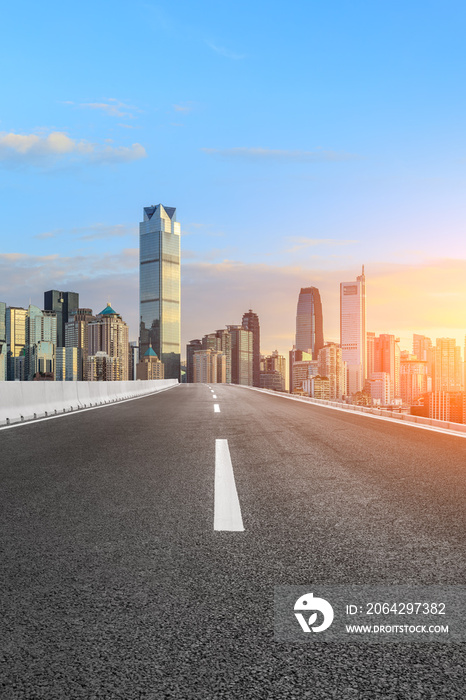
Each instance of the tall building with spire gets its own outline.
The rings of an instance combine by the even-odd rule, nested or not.
[[[340,340],[343,361],[347,362],[348,369],[347,382],[347,390],[350,395],[363,390],[367,373],[366,319],[366,299],[364,265],[362,267],[362,274],[353,281],[340,283]]]
[[[306,288],[301,288],[298,300],[296,320],[296,334],[295,349],[312,354],[312,359],[317,360],[318,354],[324,345],[322,304],[319,291],[316,287],[310,287]]]
[[[180,225],[176,220],[176,209],[159,204],[144,208],[144,216],[140,226],[140,359],[144,356],[150,346],[164,365],[165,378],[180,378]]]

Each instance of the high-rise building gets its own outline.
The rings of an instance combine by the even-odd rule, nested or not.
[[[102,351],[97,351],[95,355],[89,354],[87,360],[87,368],[86,372],[87,376],[87,381],[117,381],[121,380],[121,364],[118,357],[113,357]]]
[[[208,349],[195,350],[193,358],[193,372],[194,376],[193,381],[196,383],[225,383],[225,371],[226,367],[225,356],[220,352],[214,349],[208,348]]]
[[[98,379],[111,376],[114,380],[128,380],[128,327],[121,317],[108,303],[106,308],[92,320],[88,324],[88,349],[89,357],[95,358],[91,364],[87,363],[88,371],[92,371],[93,377],[87,376],[88,382]],[[103,354],[111,358],[111,362],[105,360],[99,353]]]
[[[340,342],[343,360],[347,362],[348,370],[348,394],[352,395],[364,389],[365,380],[367,376],[366,317],[366,300],[364,266],[361,275],[351,282],[341,282],[340,287]]]
[[[413,334],[413,353],[419,361],[429,361],[429,352],[432,348],[432,340],[426,336],[417,334]]]
[[[226,368],[225,375],[225,383],[232,383],[232,338],[230,332],[226,329],[220,329],[215,332],[218,340],[217,345],[218,351],[222,353],[225,357]]]
[[[335,343],[328,343],[319,351],[318,358],[318,369],[320,377],[327,377],[329,381],[329,396],[330,400],[340,400],[346,393],[346,365],[342,358],[342,351],[339,345]]]
[[[234,384],[253,386],[253,333],[240,325],[229,325],[227,328],[231,337],[231,382]]]
[[[130,380],[137,380],[137,367],[139,360],[139,348],[138,341],[130,341],[128,349],[128,375]]]
[[[250,309],[247,313],[243,314],[242,321],[242,327],[252,332],[253,336],[253,386],[258,387],[260,386],[260,327],[258,315]]]
[[[286,360],[284,356],[279,355],[278,350],[275,350],[271,355],[263,356],[261,358],[260,387],[263,388],[276,391],[285,391],[286,373]]]
[[[390,394],[388,404],[400,396],[400,358],[399,339],[393,335],[387,334],[381,334],[373,339],[373,355],[371,361],[374,369],[368,377],[369,380],[373,379],[373,374],[386,373],[390,380]]]
[[[26,328],[28,312],[26,309],[18,307],[8,307],[6,310],[6,331],[7,353],[7,379],[11,381],[19,380],[24,382],[25,378]]]
[[[305,351],[299,350],[294,347],[289,353],[289,392],[294,393],[295,389],[302,385],[301,384],[303,379],[302,368],[294,377],[294,367],[297,363],[301,363],[305,362],[308,363],[312,361],[312,354]],[[303,377],[307,379],[307,375]]]
[[[186,353],[186,361],[187,383],[194,383],[194,368],[193,361],[195,352],[202,349],[202,341],[199,339],[193,339],[187,344]]]
[[[7,354],[6,331],[6,302],[0,302],[0,381],[7,381]]]
[[[296,338],[295,345],[296,349],[312,354],[312,358],[316,361],[319,350],[324,346],[323,323],[322,304],[319,290],[315,287],[310,287],[306,288],[301,288],[298,300],[296,320]]]
[[[401,353],[400,364],[400,395],[404,405],[413,406],[418,400],[422,396],[428,392],[428,365],[427,361],[418,360],[414,354],[412,355],[405,351]]]
[[[391,379],[389,373],[380,371],[381,372],[373,372],[368,382],[370,395],[372,399],[373,404],[378,404],[384,406],[388,406],[393,399],[391,385]]]
[[[27,313],[26,327],[25,368],[25,379],[31,381],[33,380],[36,374],[41,374],[54,375],[55,367],[55,352],[57,341],[57,316],[55,312],[46,310],[42,311],[34,305],[29,305]]]
[[[44,293],[44,310],[55,312],[57,319],[57,347],[65,347],[65,326],[69,319],[70,315],[74,313],[79,307],[79,294],[75,292],[64,292],[56,290],[49,290]]]
[[[144,356],[150,346],[164,365],[165,378],[180,378],[180,225],[176,220],[176,208],[159,205],[144,208],[144,218],[140,225],[140,357]]]
[[[87,375],[88,339],[88,324],[96,319],[92,313],[92,309],[86,308],[78,308],[75,312],[69,315],[69,319],[65,326],[65,346],[71,348],[77,348],[81,351],[78,355],[78,381],[87,380]]]
[[[78,347],[57,347],[55,353],[55,381],[82,381],[82,350]],[[86,362],[87,360],[87,353],[86,355]]]
[[[462,391],[463,387],[463,370],[460,346],[457,346],[454,338],[436,338],[436,346],[432,349],[433,365],[433,385],[432,387],[434,392],[451,392]]]

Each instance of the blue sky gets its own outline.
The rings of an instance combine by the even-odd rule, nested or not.
[[[326,339],[338,339],[338,282],[353,278],[366,263],[369,330],[397,333],[409,348],[411,332],[465,337],[466,220],[465,55],[466,6],[461,2],[406,1],[250,2],[235,0],[160,2],[84,2],[76,6],[52,2],[4,5],[1,53],[3,79],[0,118],[0,298],[12,305],[42,304],[42,292],[50,287],[79,291],[82,305],[98,311],[110,300],[138,336],[137,230],[143,207],[161,202],[176,209],[183,232],[183,342],[239,320],[251,306],[261,317],[264,350],[288,350],[293,340],[297,296],[301,286],[317,285],[322,291]]]

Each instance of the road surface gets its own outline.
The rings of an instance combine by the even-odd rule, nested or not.
[[[5,699],[190,699],[309,698],[321,700],[464,699],[465,644],[410,643],[396,645],[353,643],[302,644],[274,641],[273,586],[323,583],[464,584],[465,567],[466,439],[336,411],[230,385],[181,385],[160,394],[0,431],[0,488],[2,547],[2,613],[0,698]]]

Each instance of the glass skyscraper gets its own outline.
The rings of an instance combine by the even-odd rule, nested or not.
[[[79,307],[79,294],[75,292],[64,292],[56,290],[44,291],[44,310],[55,312],[57,319],[57,339],[56,343],[58,347],[65,347],[65,327],[71,315],[74,314]]]
[[[315,287],[309,287],[307,288],[301,288],[298,300],[296,322],[296,339],[295,346],[297,350],[312,353],[312,359],[317,360],[319,351],[324,347],[323,321],[322,306],[319,290]]]
[[[144,220],[140,224],[140,359],[144,356],[150,346],[164,365],[165,378],[180,378],[180,225],[176,220],[176,208],[159,205],[144,208]]]
[[[362,266],[362,274],[353,281],[340,283],[340,340],[343,360],[347,362],[348,370],[347,392],[351,395],[363,390],[367,373],[366,301],[364,266]]]

